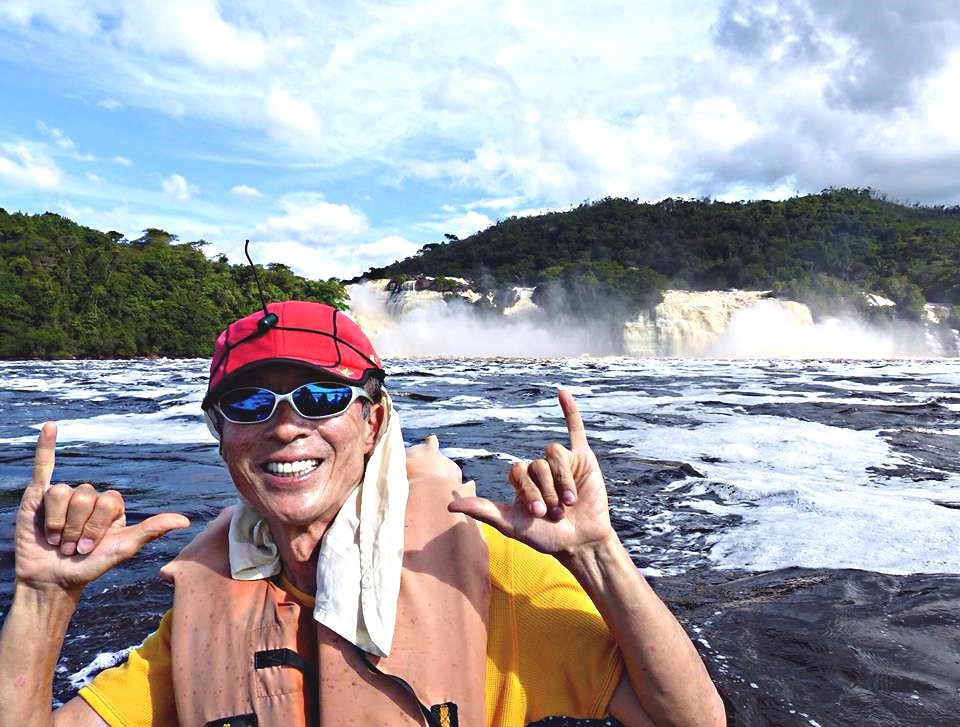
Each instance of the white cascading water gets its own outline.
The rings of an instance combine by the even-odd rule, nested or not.
[[[960,333],[946,326],[950,308],[929,303],[924,324],[901,322],[874,325],[849,314],[814,321],[809,308],[798,302],[770,298],[767,291],[667,291],[652,313],[641,312],[635,320],[624,322],[622,353],[639,358],[674,357],[720,358],[865,359],[959,355]],[[515,288],[502,315],[479,314],[471,305],[482,297],[471,290],[456,294],[417,289],[413,280],[402,284],[400,290],[390,292],[386,279],[348,286],[351,313],[384,356],[491,356],[562,357],[611,354],[609,342],[597,340],[597,333],[588,322],[549,321],[531,300],[533,288]],[[888,301],[877,298],[876,306],[893,305]]]

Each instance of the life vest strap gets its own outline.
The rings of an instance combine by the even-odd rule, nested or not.
[[[453,705],[453,714],[456,715],[456,704],[449,702],[429,709],[419,698],[413,688],[407,681],[396,675],[384,672],[371,662],[366,652],[357,647],[360,657],[369,670],[378,675],[383,676],[399,686],[415,700],[426,722],[429,727],[457,727],[458,722],[444,724],[440,719],[439,712],[436,713],[432,710],[441,707],[447,707],[446,712],[450,712],[449,706]]]

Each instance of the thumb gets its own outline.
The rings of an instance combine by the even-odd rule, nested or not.
[[[498,504],[481,497],[461,497],[448,504],[448,511],[461,513],[492,526],[508,537],[515,537],[516,529],[507,516],[511,506]]]
[[[153,541],[173,530],[189,527],[190,523],[189,519],[179,513],[163,513],[147,518],[138,524],[126,528],[126,536],[122,546],[118,548],[118,554],[125,558],[131,557],[148,543]]]

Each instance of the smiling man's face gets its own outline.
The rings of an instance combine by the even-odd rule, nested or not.
[[[364,470],[365,456],[374,446],[382,419],[383,408],[377,404],[368,418],[362,416],[362,400],[356,400],[342,415],[320,420],[306,419],[297,414],[287,402],[281,402],[272,417],[264,423],[246,424],[223,423],[222,438],[223,456],[238,492],[265,517],[272,530],[279,527],[297,531],[318,526],[325,530],[349,494],[360,483]],[[270,364],[238,377],[231,388],[259,385],[282,395],[305,383],[325,380],[321,373],[298,365]]]

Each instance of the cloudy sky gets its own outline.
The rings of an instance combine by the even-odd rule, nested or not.
[[[0,206],[11,212],[55,211],[87,225],[136,237],[145,227],[161,227],[186,240],[206,239],[237,262],[243,238],[254,240],[256,260],[285,262],[309,277],[348,277],[405,256],[448,233],[465,236],[508,216],[567,207],[610,195],[653,201],[670,196],[727,199],[782,198],[835,186],[869,186],[901,201],[956,205],[960,194],[960,0],[787,0],[780,2],[715,1],[419,0],[383,2],[276,0],[0,0]]]

